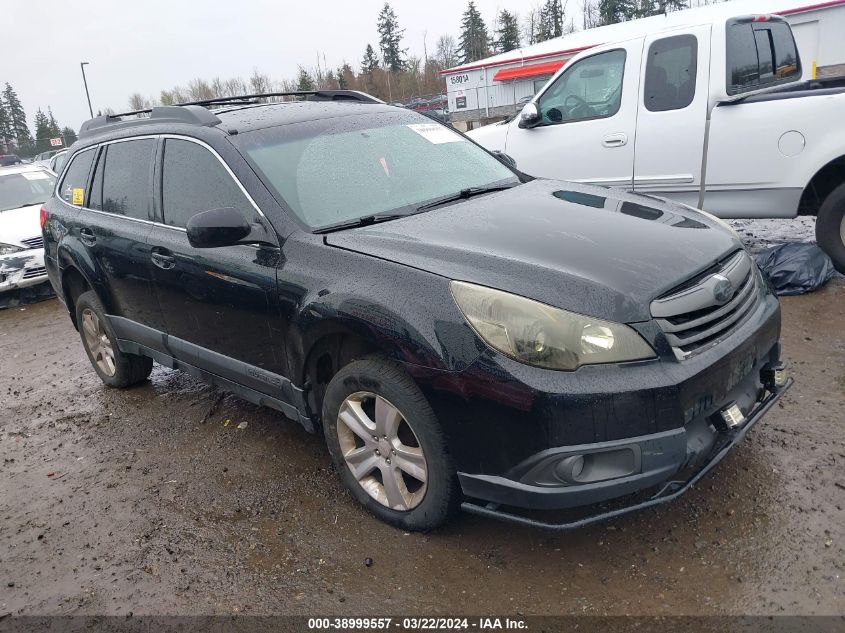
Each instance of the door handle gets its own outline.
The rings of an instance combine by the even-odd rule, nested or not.
[[[93,246],[96,242],[96,237],[90,229],[86,228],[82,228],[80,231],[80,240],[88,246]]]
[[[167,270],[174,268],[176,264],[175,258],[171,255],[157,251],[153,251],[151,254],[151,259],[154,265],[162,269]]]
[[[626,145],[628,139],[626,134],[622,133],[616,133],[614,134],[610,134],[606,136],[602,139],[602,146],[609,148],[620,147]]]

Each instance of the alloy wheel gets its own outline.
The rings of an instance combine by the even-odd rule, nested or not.
[[[116,369],[113,346],[96,313],[89,308],[85,308],[82,313],[82,331],[85,344],[96,366],[107,376],[114,376]]]
[[[337,433],[342,454],[347,466],[359,484],[371,497],[384,506],[394,510],[407,511],[419,505],[424,498],[427,486],[427,463],[420,443],[411,426],[398,408],[381,396],[370,392],[357,392],[348,396],[340,406],[337,421]]]

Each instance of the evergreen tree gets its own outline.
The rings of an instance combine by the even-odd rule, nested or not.
[[[299,67],[299,71],[297,81],[297,85],[296,89],[299,91],[311,91],[315,90],[315,83],[313,79],[309,73],[303,67]]]
[[[61,129],[61,135],[64,140],[65,146],[68,147],[74,143],[77,139],[77,135],[75,131],[67,126]]]
[[[338,86],[341,89],[349,89],[354,79],[354,71],[348,63],[344,62],[336,71]]]
[[[0,152],[7,153],[11,152],[10,146],[12,142],[13,136],[10,131],[10,123],[5,106],[2,100],[0,100]]]
[[[39,107],[34,117],[35,133],[35,147],[36,151],[41,152],[46,151],[50,146],[49,142],[50,134],[50,123],[48,118]]]
[[[382,54],[384,66],[392,72],[399,72],[405,68],[406,64],[405,56],[407,49],[401,49],[401,41],[405,30],[399,28],[398,20],[393,10],[387,2],[378,16],[377,28],[379,35],[379,43]]]
[[[379,59],[374,50],[371,44],[367,44],[367,45],[361,67],[361,73],[367,76],[371,76],[374,71],[379,67]]]
[[[537,42],[559,37],[563,34],[564,10],[562,0],[546,0],[540,11],[538,18],[537,32],[535,37]]]
[[[7,81],[2,94],[2,100],[7,116],[10,136],[15,139],[14,142],[17,149],[24,153],[31,152],[33,143],[32,136],[27,124],[25,112],[19,99],[16,93]]]
[[[599,0],[598,8],[600,21],[602,25],[612,24],[632,19],[637,16],[638,10],[636,0]]]
[[[488,31],[483,19],[473,1],[470,0],[461,20],[461,33],[459,45],[463,64],[486,58],[490,53]]]
[[[51,107],[48,106],[48,111],[47,116],[49,123],[49,131],[52,139],[61,136],[61,130],[52,112]]]
[[[519,23],[517,15],[509,12],[506,10],[502,10],[499,15],[497,21],[497,27],[495,45],[496,52],[500,53],[510,51],[519,48],[520,44],[520,34]]]

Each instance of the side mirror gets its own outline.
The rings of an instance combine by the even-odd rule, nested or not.
[[[523,108],[520,114],[519,127],[522,128],[528,128],[536,126],[540,122],[541,118],[540,113],[535,103],[529,101]]]
[[[498,160],[513,169],[517,169],[517,163],[513,157],[500,150],[494,150],[492,153]]]
[[[238,243],[249,235],[251,231],[251,227],[244,217],[237,209],[230,207],[224,207],[201,212],[196,214],[188,220],[186,228],[189,243],[196,248],[211,248],[234,245]]]

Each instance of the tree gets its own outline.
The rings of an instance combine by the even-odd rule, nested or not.
[[[473,0],[470,0],[462,17],[460,43],[461,59],[463,63],[468,63],[490,56],[488,30]]]
[[[34,119],[35,133],[35,148],[37,152],[42,152],[47,150],[50,146],[49,140],[51,137],[49,120],[46,114],[39,107],[36,112]]]
[[[314,80],[305,68],[300,66],[298,73],[296,91],[313,91],[316,87]]]
[[[355,79],[353,68],[348,63],[344,62],[336,71],[338,86],[341,89],[350,89],[354,85]]]
[[[12,152],[10,147],[13,139],[13,136],[10,130],[10,121],[5,107],[2,101],[0,101],[0,152],[5,153]]]
[[[32,136],[27,124],[25,112],[21,103],[16,93],[9,83],[7,82],[2,93],[2,104],[6,112],[6,116],[8,120],[8,129],[9,133],[14,140],[14,144],[19,151],[24,154],[31,153],[33,149],[33,141]]]
[[[612,24],[632,19],[637,16],[637,7],[636,0],[599,0],[598,7],[599,18],[602,25]]]
[[[379,35],[379,43],[385,68],[395,73],[402,71],[405,67],[407,49],[401,49],[401,41],[405,30],[399,28],[398,19],[389,4],[385,3],[378,16],[377,27]]]
[[[585,30],[597,27],[601,25],[601,21],[599,11],[598,0],[583,0],[582,7],[583,29]]]
[[[76,132],[70,127],[66,126],[61,129],[61,135],[63,138],[66,146],[68,147],[74,143],[78,139]]]
[[[379,66],[379,59],[374,50],[371,44],[367,44],[361,66],[361,74],[368,76],[372,76],[372,74]]]
[[[537,21],[536,41],[539,42],[558,37],[573,30],[572,24],[566,24],[565,4],[561,0],[547,0],[539,10]]]
[[[499,14],[497,18],[496,38],[494,43],[496,51],[499,53],[511,51],[520,47],[520,40],[519,23],[517,15],[509,12],[503,9]]]
[[[447,69],[456,66],[460,63],[458,45],[454,37],[445,33],[437,39],[435,53],[435,60],[440,69]]]

